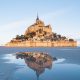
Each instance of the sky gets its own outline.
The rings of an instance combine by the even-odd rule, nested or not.
[[[8,42],[18,34],[20,34],[18,35],[24,34],[24,33],[27,28],[28,27],[35,22],[37,15],[38,12],[39,17],[43,22],[44,20],[45,25],[46,25],[50,24],[52,28],[53,32],[57,32],[55,33],[63,35],[69,38],[74,38],[75,40],[79,40],[80,38],[80,0],[0,0],[0,45],[4,44]]]

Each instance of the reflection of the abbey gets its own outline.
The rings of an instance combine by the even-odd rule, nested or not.
[[[16,58],[18,59],[19,58],[24,59],[26,64],[27,64],[27,66],[35,71],[36,71],[37,79],[38,80],[39,79],[39,75],[43,73],[45,70],[45,68],[51,69],[52,68],[52,64],[53,60],[57,60],[56,59],[55,57],[51,57],[51,56],[45,53],[39,52],[20,52],[16,54]]]

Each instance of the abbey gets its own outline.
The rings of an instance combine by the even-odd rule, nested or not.
[[[73,47],[77,46],[77,42],[73,39],[66,38],[65,36],[61,36],[61,35],[54,32],[52,32],[52,30],[51,25],[45,25],[43,21],[39,19],[38,14],[35,22],[35,23],[31,25],[28,27],[23,35],[16,35],[16,37],[11,40],[11,41],[6,44],[6,46],[11,47]]]
[[[35,40],[39,40],[44,39],[44,37],[50,36],[52,33],[52,29],[50,25],[45,25],[43,21],[40,20],[38,16],[37,17],[36,22],[32,25],[29,27],[28,28],[25,32],[25,36],[31,34],[34,41]]]

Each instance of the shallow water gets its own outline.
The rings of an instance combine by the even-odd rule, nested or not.
[[[10,48],[0,47],[0,66],[1,64],[0,69],[0,80],[80,80],[80,49],[79,47],[75,48]],[[25,63],[24,59],[16,59],[15,55],[13,55],[17,52],[27,52],[27,51],[31,52],[38,51],[45,52],[52,56],[57,58],[57,60],[52,62],[52,64],[51,68],[45,68],[43,71],[42,69],[38,70],[38,71],[42,70],[42,72],[38,74],[37,73],[36,71],[29,66],[27,65],[29,64]]]

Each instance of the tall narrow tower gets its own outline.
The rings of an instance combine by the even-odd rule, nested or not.
[[[39,21],[39,17],[37,12],[37,15],[36,22]]]

